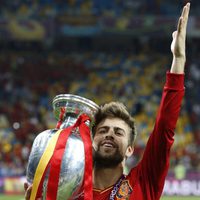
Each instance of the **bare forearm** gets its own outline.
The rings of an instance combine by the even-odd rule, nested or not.
[[[170,71],[171,73],[182,74],[184,73],[185,62],[186,60],[185,58],[181,58],[173,57],[172,63]]]

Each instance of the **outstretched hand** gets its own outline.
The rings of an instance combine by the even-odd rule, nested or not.
[[[173,40],[171,46],[171,50],[174,57],[181,58],[185,58],[185,47],[186,33],[188,18],[190,7],[190,3],[187,3],[184,7],[182,11],[182,13],[178,21],[177,30],[173,32],[172,36],[173,38]]]
[[[171,72],[176,73],[183,73],[184,71],[184,67],[186,59],[185,47],[186,39],[186,31],[187,27],[188,19],[190,8],[190,3],[187,3],[183,8],[182,13],[178,21],[177,30],[173,32],[172,36],[173,38],[171,45],[171,51],[173,55],[173,60],[171,70]]]

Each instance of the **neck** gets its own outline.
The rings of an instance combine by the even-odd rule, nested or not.
[[[115,184],[119,179],[122,176],[123,172],[123,168],[121,164],[117,166],[112,168],[106,168],[100,169],[94,168],[93,173],[93,186],[94,188],[102,190],[107,188]]]

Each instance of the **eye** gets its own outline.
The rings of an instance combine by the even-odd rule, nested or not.
[[[125,135],[124,134],[123,131],[118,131],[120,130],[116,131],[116,135],[121,136]]]
[[[106,133],[106,129],[101,129],[97,131],[99,132],[97,133],[101,134],[105,134]]]

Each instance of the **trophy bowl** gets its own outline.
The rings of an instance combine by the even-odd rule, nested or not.
[[[75,199],[82,195],[81,187],[83,183],[84,172],[85,166],[85,158],[84,145],[82,140],[78,129],[74,129],[70,135],[67,141],[65,148],[64,155],[62,159],[61,165],[61,169],[59,179],[57,195],[57,200]],[[53,100],[53,111],[55,116],[57,120],[61,120],[60,119],[61,114],[63,114],[63,118],[59,128],[64,129],[68,127],[73,125],[81,114],[86,114],[90,118],[91,122],[87,121],[86,124],[91,130],[92,124],[94,120],[94,115],[99,108],[97,104],[90,100],[76,95],[68,94],[62,94],[56,96]],[[51,130],[46,130],[39,134],[38,134],[33,143],[27,166],[27,170],[26,177],[27,175],[27,180],[31,185],[33,182],[35,173],[39,162],[51,137],[59,130],[57,129],[49,129]],[[42,199],[46,199],[47,186],[48,178],[48,174],[49,170],[47,169],[44,180],[43,185]],[[64,113],[60,113],[64,111]]]

